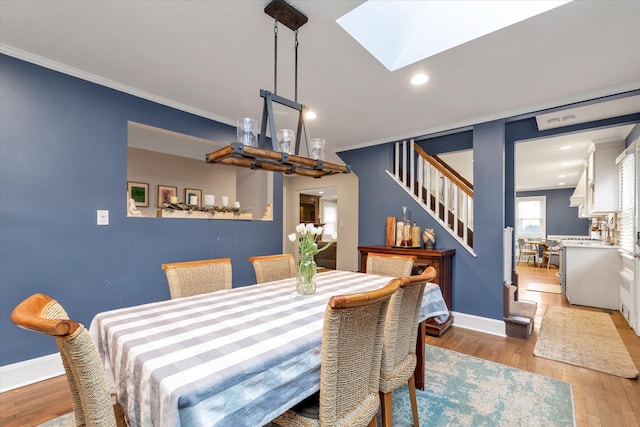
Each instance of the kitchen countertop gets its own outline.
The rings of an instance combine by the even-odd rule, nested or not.
[[[604,242],[597,242],[591,241],[587,242],[573,241],[563,241],[562,244],[563,247],[587,248],[613,249],[618,250],[619,246]]]

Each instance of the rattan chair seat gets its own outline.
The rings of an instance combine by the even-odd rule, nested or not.
[[[171,299],[195,295],[212,292],[224,289],[230,289],[232,286],[232,268],[230,258],[220,258],[218,259],[212,259],[171,263],[165,263],[161,265],[165,272],[168,281]]]
[[[390,300],[384,332],[384,341],[379,382],[379,389],[381,397],[382,417],[383,426],[392,427],[392,391],[404,384],[408,385],[414,425],[419,426],[417,407],[414,372],[417,361],[415,354],[420,313],[424,291],[427,282],[435,276],[435,270],[431,265],[420,275],[401,278],[401,285]]]
[[[118,404],[113,405],[113,400],[106,382],[104,367],[93,339],[83,325],[69,319],[67,313],[57,301],[44,294],[34,294],[20,303],[11,314],[12,321],[20,327],[53,336],[57,343],[66,374],[71,393],[75,418],[77,426],[101,427],[126,426],[122,410]]]
[[[290,254],[279,254],[275,255],[270,255],[249,257],[249,260],[253,265],[256,277],[256,283],[262,283],[296,277],[297,271],[294,257]]]
[[[386,254],[369,252],[367,256],[366,267],[366,273],[371,274],[383,275],[393,277],[405,277],[411,275],[413,264],[417,258],[416,256],[390,254]]]
[[[325,311],[322,344],[322,352],[320,392],[278,417],[273,423],[281,427],[338,426],[377,426],[376,417],[379,407],[379,382],[383,335],[387,309],[390,298],[402,281],[394,279],[383,288],[373,291],[347,295],[333,296],[330,300]]]

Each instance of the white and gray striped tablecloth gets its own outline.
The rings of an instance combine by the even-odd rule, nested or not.
[[[91,323],[90,330],[104,363],[106,371],[131,426],[252,426],[262,426],[292,406],[319,389],[321,342],[324,312],[331,295],[365,291],[382,287],[392,278],[388,277],[341,271],[331,271],[317,275],[317,294],[302,297],[295,293],[295,278],[115,310],[98,314]],[[423,302],[423,318],[448,313],[438,287],[434,285],[427,288]]]

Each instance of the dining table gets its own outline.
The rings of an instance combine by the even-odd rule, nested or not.
[[[319,390],[323,321],[327,302],[332,295],[362,292],[380,288],[388,283],[392,277],[336,270],[316,274],[317,290],[315,294],[302,296],[295,292],[296,278],[287,279],[112,310],[97,314],[92,321],[89,330],[97,346],[110,386],[115,393],[130,426],[263,426],[294,405]],[[445,320],[449,314],[437,284],[428,284],[424,295],[420,320],[435,316]],[[422,359],[416,370],[423,374],[424,367]],[[418,346],[424,345],[423,338],[418,337]]]
[[[544,262],[544,252],[546,249],[546,241],[537,239],[528,239],[524,242],[532,249],[536,249],[538,253],[536,257],[534,257],[534,266],[541,266]]]

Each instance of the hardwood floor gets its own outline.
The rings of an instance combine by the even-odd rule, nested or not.
[[[520,298],[538,302],[534,331],[530,340],[498,337],[453,326],[442,337],[427,337],[426,343],[550,377],[571,383],[573,388],[577,426],[602,426],[635,427],[640,426],[640,379],[629,380],[554,361],[535,357],[533,351],[544,312],[549,305],[569,307],[564,295],[526,291],[526,284],[530,282],[559,283],[555,274],[558,270],[522,265],[518,266],[521,287]],[[63,376],[0,394],[0,425],[4,427],[33,426],[72,411],[71,399],[65,377]],[[616,311],[611,314],[614,323],[636,366],[640,369],[640,339],[628,325],[620,313]],[[570,306],[579,309],[601,311],[593,308]]]

